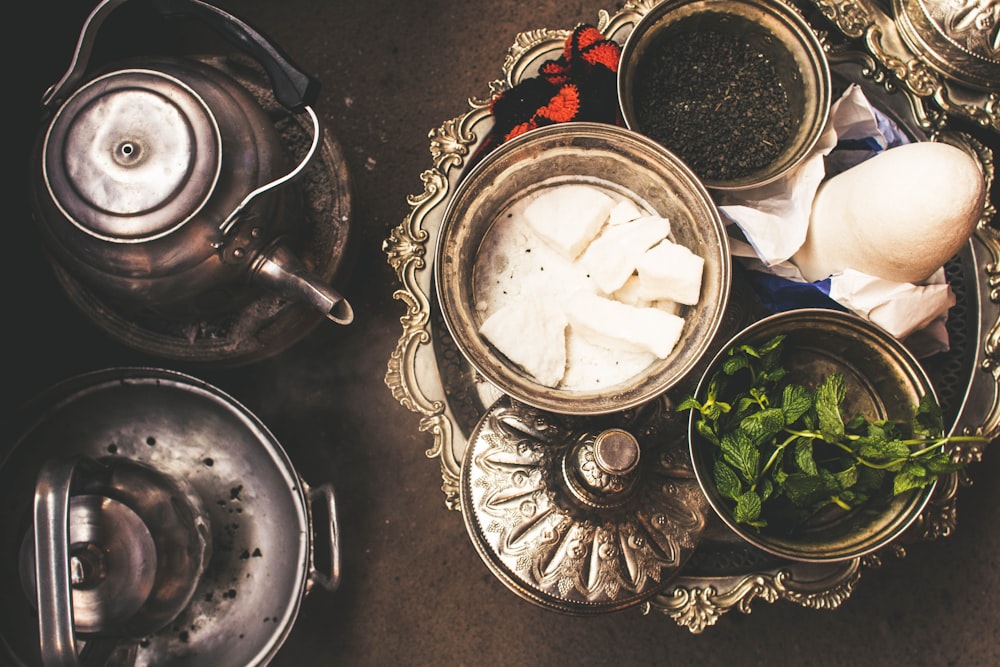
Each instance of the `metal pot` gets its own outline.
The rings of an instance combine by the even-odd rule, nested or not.
[[[270,289],[285,298],[310,304],[337,323],[353,321],[352,307],[338,292],[313,277],[284,241],[297,221],[292,198],[280,187],[299,174],[315,153],[322,130],[310,105],[319,90],[317,82],[302,72],[265,37],[231,15],[198,0],[156,0],[153,4],[162,14],[186,14],[197,17],[243,47],[268,73],[277,100],[291,112],[307,114],[312,122],[312,145],[300,163],[289,170],[285,150],[274,124],[248,90],[226,73],[194,58],[149,57],[122,63],[98,74],[86,71],[95,36],[104,19],[125,0],[105,0],[87,17],[69,70],[43,97],[43,111],[50,116],[32,158],[32,205],[52,262],[91,289],[125,304],[183,316],[225,313],[250,300],[254,287]]]
[[[332,485],[312,488],[299,477],[280,445],[252,413],[220,390],[187,375],[161,369],[119,368],[84,374],[53,387],[19,413],[16,438],[0,470],[0,559],[0,663],[29,666],[42,665],[265,665],[273,658],[290,632],[304,596],[318,584],[331,591],[338,587],[340,570],[337,517]]]

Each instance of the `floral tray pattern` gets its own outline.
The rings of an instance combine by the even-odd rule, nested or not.
[[[409,213],[382,244],[401,286],[393,295],[406,306],[400,339],[388,362],[385,383],[402,406],[419,415],[419,430],[431,436],[427,457],[439,461],[445,506],[460,512],[459,479],[467,439],[479,418],[502,395],[469,368],[446,332],[435,302],[431,263],[440,222],[466,162],[492,126],[489,99],[535,73],[540,63],[558,53],[571,29],[541,29],[518,34],[501,67],[502,77],[490,82],[485,96],[469,98],[468,110],[428,132],[432,166],[420,174],[423,190],[408,198]],[[750,613],[753,601],[788,601],[810,609],[835,608],[849,598],[866,568],[881,566],[887,558],[904,556],[908,542],[948,537],[956,523],[955,497],[968,478],[956,473],[939,485],[927,510],[902,539],[881,552],[842,563],[816,565],[777,560],[744,545],[720,524],[706,532],[704,557],[693,559],[667,589],[639,606],[644,613],[664,615],[698,634],[732,610]],[[870,0],[809,0],[799,6],[824,44],[834,73],[860,85],[916,139],[957,141],[979,156],[988,186],[993,184],[993,152],[974,136],[955,128],[966,123],[987,132],[1000,130],[1000,116],[994,96],[962,93],[904,52],[887,13]],[[936,383],[954,432],[975,433],[995,440],[1000,431],[1000,233],[995,226],[996,208],[990,203],[968,248],[946,269],[960,297],[955,329],[950,331],[956,352],[929,371]],[[595,25],[609,38],[622,43],[632,27],[658,0],[627,2],[615,14],[600,10]],[[969,463],[982,459],[982,446],[954,450],[954,457]]]

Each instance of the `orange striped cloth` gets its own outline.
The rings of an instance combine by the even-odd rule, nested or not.
[[[494,118],[494,127],[469,161],[469,168],[495,147],[512,138],[535,128],[571,120],[612,123],[618,122],[617,75],[621,52],[620,45],[608,39],[592,24],[579,24],[566,39],[563,51],[558,58],[544,61],[537,76],[523,80],[511,88],[495,96],[491,101],[491,112]]]

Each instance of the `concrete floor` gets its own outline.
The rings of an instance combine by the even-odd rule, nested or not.
[[[83,371],[119,365],[163,366],[189,372],[224,389],[256,413],[278,438],[307,483],[333,482],[338,497],[343,542],[343,584],[334,595],[317,589],[305,599],[293,629],[272,663],[275,667],[342,665],[642,665],[983,666],[1000,664],[996,627],[1000,619],[1000,482],[1000,456],[992,451],[970,471],[974,484],[958,493],[958,530],[946,539],[914,545],[905,557],[865,571],[853,594],[837,610],[812,610],[787,602],[753,601],[748,613],[732,612],[701,634],[692,634],[667,618],[631,610],[586,619],[543,610],[516,597],[485,568],[466,534],[460,514],[445,507],[438,463],[426,456],[432,437],[418,430],[418,417],[395,400],[384,383],[387,363],[400,334],[405,305],[392,297],[398,286],[381,243],[408,212],[407,197],[422,191],[421,172],[431,166],[427,131],[467,110],[467,97],[485,95],[517,33],[543,27],[568,28],[581,21],[596,22],[599,9],[616,9],[591,1],[463,1],[228,0],[219,4],[269,35],[324,86],[316,106],[328,130],[340,141],[354,185],[355,266],[342,287],[358,313],[352,326],[322,325],[293,347],[269,359],[237,368],[167,362],[117,345],[78,313],[55,283],[37,247],[23,192],[27,149],[37,130],[37,99],[63,71],[89,3],[84,0],[36,0],[28,8],[30,19],[8,27],[26,35],[10,65],[17,88],[5,98],[18,115],[9,125],[4,173],[15,173],[6,197],[4,386],[8,402],[30,396],[53,383]],[[124,40],[141,46],[147,34]]]

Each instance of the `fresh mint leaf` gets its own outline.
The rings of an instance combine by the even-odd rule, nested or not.
[[[721,418],[722,415],[729,411],[730,407],[728,404],[720,401],[713,401],[702,406],[701,411],[705,418],[712,421],[716,421]]]
[[[817,500],[830,496],[826,490],[820,475],[810,475],[802,473],[791,473],[785,477],[782,487],[785,494],[793,504],[800,507],[813,505]]]
[[[702,407],[702,404],[692,396],[688,396],[677,405],[675,409],[678,411],[695,410],[701,411]]]
[[[912,431],[914,435],[922,436],[930,438],[935,438],[940,436],[944,431],[943,420],[940,407],[931,394],[924,394],[921,398],[915,410],[912,425]]]
[[[760,357],[759,367],[765,372],[770,373],[779,369],[783,372],[785,372],[781,362],[785,337],[782,335],[773,338],[757,350]]]
[[[782,334],[759,345],[742,345],[728,350],[721,369],[709,380],[704,396],[688,397],[677,410],[697,410],[701,417],[694,422],[698,437],[714,444],[713,474],[719,494],[733,502],[733,518],[751,527],[778,525],[792,529],[835,501],[840,506],[859,507],[868,502],[881,502],[890,491],[898,493],[931,485],[937,477],[963,468],[950,458],[943,445],[956,436],[944,438],[940,409],[932,396],[923,396],[906,422],[900,423],[857,414],[848,419],[841,411],[847,391],[844,376],[836,372],[823,377],[815,391],[789,381],[789,372],[781,363],[785,338]],[[977,437],[961,436],[964,441]]]
[[[866,436],[856,439],[855,444],[855,450],[859,456],[871,462],[878,463],[885,463],[896,460],[906,459],[910,454],[910,448],[906,443],[898,439],[886,440],[880,437]]]
[[[790,473],[784,483],[784,492],[792,503],[800,507],[814,507],[819,504],[826,504],[832,496],[837,494],[842,490],[837,480],[833,474],[821,468],[818,475],[808,475],[801,473]]]
[[[935,481],[936,477],[930,473],[924,465],[915,461],[911,461],[903,465],[893,479],[893,495],[897,495],[913,489],[918,489],[927,486]]]
[[[819,471],[814,458],[813,440],[806,438],[798,438],[795,443],[794,448],[794,460],[798,471],[810,476],[819,476]]]
[[[845,503],[854,508],[859,507],[868,501],[871,497],[871,491],[854,486],[846,489],[840,492],[839,497]]]
[[[804,414],[813,407],[813,396],[811,392],[803,386],[796,384],[790,384],[785,386],[782,392],[781,408],[784,412],[784,419],[787,424],[793,424]]]
[[[736,404],[735,415],[739,418],[741,418],[757,407],[757,401],[749,396],[742,396]]]
[[[785,426],[784,412],[778,408],[769,408],[749,415],[740,421],[740,430],[744,432],[750,440],[754,447],[758,447],[763,443],[772,438]]]
[[[709,423],[709,422],[704,419],[700,419],[695,422],[695,429],[698,434],[716,446],[721,448],[721,442],[719,436]]]
[[[760,517],[763,503],[759,495],[751,490],[737,497],[734,513],[734,520],[740,523],[759,524]]]
[[[857,465],[851,465],[843,470],[832,473],[841,489],[841,490],[848,489],[854,486],[857,482],[859,474]]]
[[[962,463],[952,460],[946,453],[941,452],[927,456],[924,461],[928,471],[935,475],[941,475],[950,473],[959,470],[963,467]]]
[[[739,354],[727,358],[723,363],[722,370],[726,375],[733,376],[742,369],[750,367],[750,359],[744,354]]]
[[[763,370],[759,376],[759,380],[762,385],[766,385],[772,387],[777,386],[787,376],[788,372],[785,368],[778,367]]]
[[[768,477],[764,477],[759,482],[756,490],[764,503],[771,497],[775,489],[775,486]]]
[[[724,435],[721,440],[721,450],[725,461],[734,467],[734,468],[748,484],[752,484],[757,480],[760,462],[760,451],[755,447],[746,433],[739,429],[731,433]]]
[[[815,407],[819,423],[819,427],[825,439],[830,442],[839,441],[845,433],[844,424],[840,411],[840,406],[846,395],[846,387],[842,373],[830,373],[822,382],[815,392]]]
[[[857,414],[851,419],[845,423],[845,431],[849,433],[862,434],[866,432],[868,424],[868,419],[861,413]]]
[[[785,334],[779,334],[774,336],[763,344],[758,349],[758,355],[763,356],[781,350],[784,342],[787,337]]]
[[[869,438],[886,441],[897,439],[897,429],[893,423],[882,420],[877,420],[869,423],[866,431]]]
[[[713,474],[716,487],[718,491],[722,496],[731,500],[737,500],[743,490],[740,479],[736,472],[725,462],[717,459],[714,463],[713,470]]]
[[[854,487],[855,492],[863,493],[869,496],[875,493],[878,489],[882,488],[887,472],[883,470],[866,466],[860,466],[858,469],[857,481]]]

